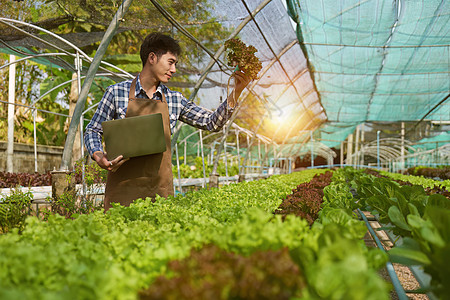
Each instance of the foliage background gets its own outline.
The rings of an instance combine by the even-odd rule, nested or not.
[[[72,42],[89,56],[93,57],[103,34],[122,1],[66,0],[49,0],[36,2],[31,0],[20,1],[0,0],[2,11],[0,16],[31,23],[57,34]],[[188,98],[203,65],[205,54],[202,49],[174,28],[149,1],[134,0],[102,60],[108,62],[134,75],[140,71],[141,67],[139,52],[141,42],[146,35],[153,31],[159,31],[171,35],[180,42],[183,52],[179,60],[177,73],[168,84],[170,88],[180,91]],[[72,71],[63,66],[73,65],[72,57],[60,56],[45,64],[40,64],[30,61],[17,64],[16,83],[16,103],[30,105],[48,90],[72,78]],[[172,0],[163,2],[163,6],[194,36],[206,47],[215,52],[229,32],[210,15],[214,2],[204,0],[198,1],[183,1]],[[68,118],[38,111],[37,124],[37,144],[63,146],[68,126]],[[69,115],[69,105],[70,83],[44,97],[37,102],[36,108],[62,114]],[[15,142],[33,143],[33,119],[30,109],[18,107],[16,111],[15,134]],[[108,78],[100,77],[95,80],[88,97],[86,108],[100,101],[106,87],[124,78]],[[0,23],[0,40],[19,43],[27,36],[18,31]],[[0,140],[7,140],[7,104],[2,102],[0,106]],[[22,49],[27,52],[42,53],[55,52],[55,49],[48,49],[31,44]],[[8,63],[10,50],[1,45],[0,66]],[[8,85],[3,83],[0,87],[0,100],[6,102],[8,98]],[[8,67],[0,70],[0,80],[6,84],[9,80]],[[96,110],[93,109],[85,115],[86,124]],[[89,66],[84,62],[82,73],[86,72]]]

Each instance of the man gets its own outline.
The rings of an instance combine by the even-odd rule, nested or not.
[[[84,137],[87,150],[100,167],[109,171],[106,185],[104,206],[107,211],[113,201],[127,206],[137,198],[154,197],[158,195],[165,197],[173,194],[173,180],[171,159],[170,138],[178,119],[197,128],[212,131],[217,131],[222,128],[231,115],[241,93],[250,80],[240,70],[233,74],[236,83],[235,88],[224,102],[213,112],[200,107],[189,101],[179,92],[172,91],[165,86],[176,71],[176,65],[181,49],[177,42],[169,36],[158,33],[152,33],[147,36],[141,46],[140,52],[143,68],[134,80],[124,81],[108,87],[91,121],[87,126]],[[108,158],[102,147],[102,122],[114,119],[119,119],[153,113],[161,113],[163,117],[164,131],[166,138],[166,149],[164,153],[148,155],[126,159],[121,156],[114,158]]]

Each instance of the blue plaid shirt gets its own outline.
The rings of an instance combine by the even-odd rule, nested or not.
[[[170,118],[170,125],[171,133],[173,133],[175,127],[178,119],[197,128],[210,131],[217,131],[224,126],[227,120],[231,117],[233,110],[225,101],[213,112],[198,106],[194,103],[187,100],[180,92],[172,91],[161,83],[157,88],[154,99],[162,100],[161,93],[164,93],[168,106]],[[129,80],[109,86],[106,91],[92,119],[86,128],[84,136],[85,145],[91,157],[95,151],[103,151],[102,142],[102,136],[103,132],[101,124],[104,121],[125,118],[127,109],[129,92],[132,80]],[[140,81],[138,76],[136,84],[135,97],[149,99],[145,91],[141,86]]]

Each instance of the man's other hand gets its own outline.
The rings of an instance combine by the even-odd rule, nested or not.
[[[109,171],[114,172],[124,163],[129,159],[125,159],[124,160],[122,155],[121,155],[112,160],[108,160],[107,155],[101,151],[95,151],[93,155],[94,160],[95,160],[100,167]]]

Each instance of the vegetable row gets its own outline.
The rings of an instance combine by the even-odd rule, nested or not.
[[[381,223],[385,225],[384,229],[390,230],[401,241],[389,252],[391,261],[411,266],[421,266],[431,277],[431,285],[428,291],[432,292],[442,300],[450,294],[450,271],[446,266],[450,266],[450,200],[443,195],[448,195],[448,190],[436,190],[429,179],[383,173],[389,176],[376,177],[361,171],[347,169],[343,173],[346,181],[350,181],[352,186],[356,191],[359,205],[375,214]],[[409,185],[399,180],[400,179],[413,181],[421,185]],[[397,181],[390,179],[395,177]]]
[[[377,271],[386,262],[387,256],[378,249],[368,249],[361,240],[366,231],[363,222],[356,220],[352,213],[351,194],[345,185],[338,183],[342,189],[332,188],[333,183],[324,189],[323,208],[312,226],[305,220],[293,215],[279,215],[274,213],[286,197],[302,182],[309,182],[318,171],[311,170],[287,175],[275,176],[265,180],[232,184],[219,189],[203,190],[168,199],[158,198],[155,202],[140,199],[129,207],[116,206],[107,213],[97,212],[68,219],[56,215],[43,222],[34,217],[29,217],[24,231],[20,235],[17,230],[0,236],[0,299],[135,299],[139,295],[145,300],[145,292],[150,292],[154,283],[174,284],[169,279],[177,277],[175,273],[187,269],[178,265],[197,257],[203,266],[210,264],[212,252],[217,257],[222,257],[222,266],[230,262],[235,266],[237,261],[242,262],[241,269],[256,276],[244,277],[240,283],[249,285],[238,290],[252,291],[251,285],[268,286],[290,291],[285,298],[314,299],[388,299],[389,286],[378,276]],[[236,296],[229,280],[222,272],[215,272],[216,285],[221,287],[219,299],[228,299]],[[279,268],[277,257],[283,261],[292,260],[294,267]],[[261,261],[264,256],[271,266],[252,265],[251,261]],[[292,275],[291,271],[298,275],[294,284],[288,280]]]

